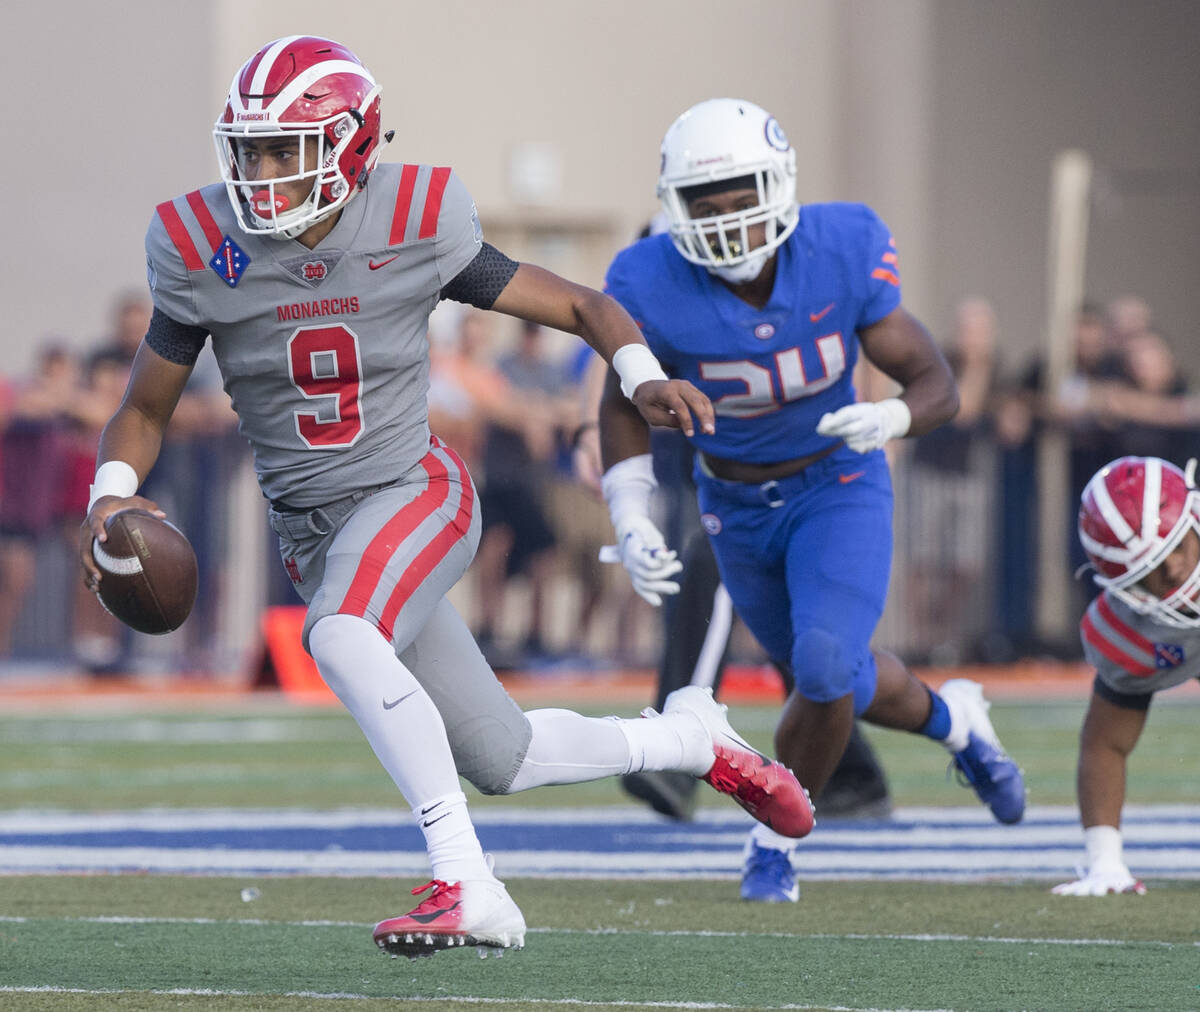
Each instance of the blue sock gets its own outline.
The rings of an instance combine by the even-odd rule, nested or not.
[[[940,743],[950,734],[951,726],[951,717],[947,706],[941,697],[932,690],[928,690],[931,698],[932,708],[930,716],[925,724],[919,729],[919,733]]]

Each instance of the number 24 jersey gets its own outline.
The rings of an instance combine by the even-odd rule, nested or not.
[[[692,442],[699,449],[719,457],[764,464],[805,456],[828,447],[831,441],[814,430],[821,415],[855,401],[852,373],[859,355],[858,331],[882,319],[901,304],[896,248],[887,227],[870,208],[862,204],[830,203],[802,206],[797,227],[777,251],[776,279],[768,305],[758,310],[733,294],[720,280],[682,258],[666,233],[643,239],[619,253],[608,271],[605,288],[633,317],[669,376],[689,380],[711,398],[718,417],[714,435],[697,432]]]

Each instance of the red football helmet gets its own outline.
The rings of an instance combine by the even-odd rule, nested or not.
[[[311,36],[290,36],[267,44],[244,65],[233,78],[223,114],[213,127],[219,166],[240,226],[247,232],[291,239],[344,205],[363,187],[380,154],[380,87],[354,54],[338,42]],[[238,164],[238,138],[274,136],[299,139],[300,170],[293,176],[245,181]],[[275,189],[279,183],[311,178],[312,192],[295,208]],[[313,160],[308,144],[315,144],[316,156]]]
[[[1092,477],[1082,495],[1078,523],[1079,537],[1095,571],[1095,582],[1138,612],[1177,627],[1200,627],[1200,563],[1176,589],[1160,599],[1138,584],[1173,552],[1190,530],[1200,535],[1200,494],[1194,484],[1195,461],[1189,462],[1186,472],[1160,458],[1127,456],[1109,463]]]

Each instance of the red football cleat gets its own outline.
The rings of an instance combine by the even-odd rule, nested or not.
[[[686,709],[696,715],[708,729],[713,739],[714,765],[700,778],[716,790],[731,797],[757,820],[784,836],[800,838],[808,834],[814,826],[814,811],[808,794],[790,770],[754,749],[735,732],[725,716],[727,708],[715,702],[710,689],[688,686],[669,694],[664,706],[664,713]]]
[[[374,929],[374,939],[379,948],[394,956],[404,955],[413,958],[431,956],[440,950],[469,946],[480,946],[480,955],[486,955],[488,948],[496,949],[499,956],[506,948],[519,949],[523,947],[526,928],[521,912],[498,879],[463,881],[451,884],[436,879],[412,890],[413,895],[433,890],[414,910],[403,916],[381,921]]]

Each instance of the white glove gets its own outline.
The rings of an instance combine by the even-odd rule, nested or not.
[[[1096,864],[1085,873],[1082,869],[1077,869],[1080,876],[1077,880],[1060,884],[1052,888],[1052,894],[1070,896],[1103,896],[1111,894],[1129,893],[1144,895],[1146,891],[1144,884],[1134,879],[1126,866],[1122,863]]]
[[[905,436],[911,425],[911,414],[907,405],[897,398],[891,398],[878,402],[861,402],[846,406],[832,413],[825,413],[818,422],[816,430],[819,434],[843,439],[850,449],[863,454],[882,448],[889,440]]]
[[[683,566],[674,550],[668,550],[662,534],[647,516],[631,516],[623,519],[617,529],[618,544],[600,548],[599,561],[623,564],[629,573],[635,591],[654,607],[662,606],[661,594],[675,594],[679,592],[679,584],[669,578],[682,570]]]

